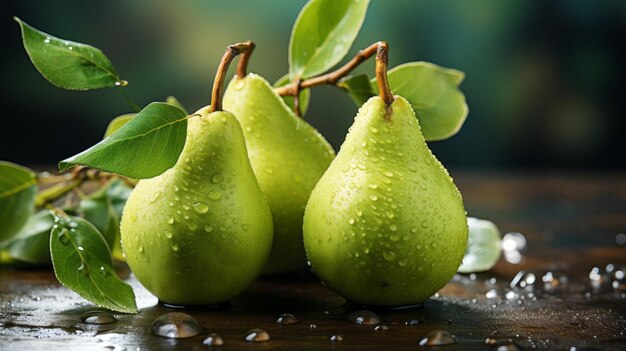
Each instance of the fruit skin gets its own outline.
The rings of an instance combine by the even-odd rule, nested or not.
[[[121,222],[121,237],[128,264],[139,281],[163,302],[184,305],[207,305],[225,302],[240,294],[259,274],[270,252],[273,232],[270,210],[251,169],[241,128],[233,114],[228,112],[209,112],[205,107],[196,113],[202,115],[189,118],[186,143],[176,165],[161,175],[140,181],[131,194],[124,209]]]
[[[316,273],[330,288],[350,301],[368,305],[397,306],[421,303],[445,285],[458,269],[464,254],[468,236],[468,228],[461,196],[445,169],[426,146],[413,110],[404,98],[397,96],[388,109],[381,98],[373,97],[362,106],[336,158],[314,189],[307,205],[304,220],[304,241],[307,255]]]
[[[273,90],[266,80],[255,74],[249,74],[243,78],[234,78],[227,87],[223,100],[224,109],[233,112],[241,123],[245,137],[251,164],[260,185],[267,198],[273,216],[274,226],[274,239],[273,248],[263,273],[268,274],[282,273],[306,268],[306,259],[302,238],[302,223],[305,207],[311,192],[335,156],[334,150],[321,134],[301,118],[296,115]]]

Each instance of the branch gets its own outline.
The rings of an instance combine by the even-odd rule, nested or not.
[[[379,47],[388,45],[384,42],[380,41],[373,44],[364,49],[360,50],[353,59],[348,62],[343,66],[332,72],[319,76],[307,79],[300,82],[299,87],[296,79],[292,84],[275,89],[276,93],[282,96],[298,96],[299,90],[321,85],[335,85],[342,78],[348,74],[362,63],[377,53]]]

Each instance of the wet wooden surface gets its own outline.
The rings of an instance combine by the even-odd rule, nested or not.
[[[326,288],[310,272],[260,279],[229,305],[218,308],[183,310],[197,319],[202,329],[200,335],[187,339],[168,339],[152,335],[150,324],[161,314],[175,310],[161,305],[137,283],[122,265],[120,272],[135,288],[141,312],[136,315],[114,314],[120,321],[107,325],[89,325],[81,322],[80,315],[94,307],[57,283],[51,270],[0,267],[0,350],[200,350],[209,348],[201,342],[211,332],[217,333],[225,340],[221,350],[312,350],[335,349],[358,350],[420,350],[419,339],[432,330],[444,330],[455,336],[457,344],[433,348],[439,350],[489,350],[483,341],[488,337],[503,340],[511,339],[525,349],[626,350],[626,292],[623,285],[613,287],[611,275],[602,275],[595,288],[591,283],[588,272],[596,265],[603,271],[608,263],[617,269],[626,263],[626,247],[617,243],[616,234],[626,232],[626,175],[582,175],[578,176],[461,174],[456,177],[470,215],[494,220],[503,232],[522,232],[529,242],[521,263],[513,264],[502,258],[493,270],[473,276],[460,274],[422,307],[404,310],[376,310],[390,330],[377,331],[371,326],[357,325],[347,319],[348,314],[363,307],[352,306]],[[523,269],[535,273],[537,282],[525,288],[510,288],[509,284],[518,271]],[[262,328],[270,334],[271,340],[260,343],[245,342],[244,335],[251,328]],[[281,313],[293,313],[298,319],[298,324],[278,325],[276,320]],[[548,271],[561,278],[560,285],[544,284],[541,278]],[[330,336],[339,334],[344,341],[330,342]],[[417,326],[404,325],[408,320],[419,320]]]

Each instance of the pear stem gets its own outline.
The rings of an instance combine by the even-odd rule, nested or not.
[[[255,46],[253,42],[247,41],[248,42],[237,43],[228,46],[220,62],[215,78],[212,90],[210,112],[222,111],[222,92],[224,83],[230,64],[235,57],[241,53],[242,57],[237,70],[237,75],[241,78],[242,73],[244,78],[249,58]]]
[[[294,105],[293,109],[295,114],[299,117],[302,117],[302,114],[300,104],[300,95],[302,79],[298,78],[294,81],[293,85],[293,89],[295,89],[295,94],[293,97],[293,101]]]
[[[389,84],[387,75],[388,57],[388,44],[385,42],[381,42],[381,45],[377,48],[376,63],[376,69],[375,67],[377,84],[378,84],[379,95],[388,107],[394,101],[394,97],[391,91]]]
[[[379,41],[358,52],[349,62],[332,72],[322,75],[301,81],[299,87],[297,87],[293,84],[288,85],[275,89],[275,91],[278,95],[285,96],[297,96],[301,90],[312,87],[322,85],[337,85],[337,82],[352,71],[362,63],[377,53],[378,49],[381,45],[387,46],[386,42]]]

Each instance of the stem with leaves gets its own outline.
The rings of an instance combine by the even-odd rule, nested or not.
[[[222,111],[222,90],[228,69],[233,59],[240,54],[242,55],[237,70],[237,76],[241,78],[245,77],[248,62],[251,54],[255,47],[255,44],[251,41],[229,45],[220,62],[215,78],[212,90],[211,105],[210,112]]]

